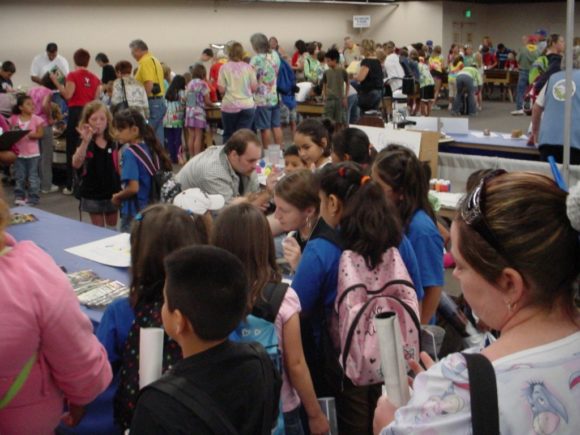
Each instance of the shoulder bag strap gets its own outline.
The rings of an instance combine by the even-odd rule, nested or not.
[[[279,283],[268,283],[262,292],[262,296],[267,303],[269,307],[268,313],[271,318],[265,319],[273,323],[275,320],[285,296],[286,293],[289,286],[288,284],[281,282]]]
[[[140,147],[140,145],[135,144],[131,144],[128,149],[132,152],[139,161],[144,165],[151,176],[154,176],[158,169],[156,167],[153,161],[149,155]]]
[[[156,63],[154,59],[153,60],[153,56],[151,59],[154,64],[156,79],[156,80],[158,79],[158,75]],[[156,82],[154,83],[158,83],[160,86],[160,83]]]
[[[208,394],[186,379],[182,377],[173,375],[167,375],[157,382],[152,384],[147,388],[152,388],[162,392],[176,399],[204,422],[215,434],[232,435],[238,435],[239,433],[231,423],[227,417]]]
[[[123,102],[124,102],[128,104],[127,96],[126,95],[126,90],[125,86],[124,79],[125,78],[121,77],[121,81],[123,94]]]
[[[462,353],[466,361],[468,372],[470,389],[471,415],[473,431],[473,435],[499,435],[499,411],[497,389],[495,371],[491,362],[484,356],[480,354],[476,354]]]
[[[4,396],[0,400],[0,410],[4,409],[11,402],[21,389],[25,383],[29,376],[32,368],[37,359],[37,352],[35,352],[26,362],[24,366],[13,382],[12,384]]]

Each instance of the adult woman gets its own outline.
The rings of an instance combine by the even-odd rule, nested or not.
[[[577,411],[580,397],[580,316],[574,304],[580,257],[578,234],[572,227],[566,213],[566,194],[549,178],[539,174],[496,171],[484,178],[462,203],[460,212],[451,226],[452,251],[457,264],[453,275],[459,280],[466,299],[477,316],[491,328],[501,332],[500,338],[481,352],[492,363],[497,378],[500,433],[557,433],[573,434],[580,426],[580,415]],[[415,392],[408,405],[400,409],[394,419],[394,407],[382,398],[375,415],[375,429],[383,434],[420,432],[427,426],[432,433],[454,434],[471,432],[469,381],[465,368],[465,358],[460,354],[452,354],[414,379]]]
[[[98,99],[100,92],[100,80],[92,73],[87,69],[90,60],[90,56],[89,52],[83,49],[78,49],[74,54],[75,71],[71,72],[67,75],[65,84],[60,83],[56,74],[51,73],[50,77],[57,89],[67,102],[69,110],[66,137],[66,158],[67,176],[66,187],[63,191],[64,194],[72,194],[73,171],[72,162],[72,157],[80,141],[80,137],[78,132],[77,127],[83,107],[92,100]]]
[[[91,401],[109,385],[112,377],[105,351],[93,335],[91,321],[81,312],[78,301],[66,276],[47,253],[30,241],[18,242],[3,232],[9,221],[9,211],[0,185],[0,282],[0,304],[2,308],[0,350],[0,433],[5,434],[52,434],[62,417],[63,399],[69,403],[69,414],[65,420],[66,424],[75,425],[83,415],[82,407]],[[18,375],[25,377],[18,390]]]
[[[149,106],[145,89],[141,82],[137,81],[132,75],[132,65],[129,61],[121,60],[115,66],[115,70],[118,78],[113,83],[111,102],[111,109],[115,114],[119,109],[132,107],[138,110],[146,120],[149,116]],[[123,103],[126,102],[126,107]]]
[[[220,68],[218,80],[218,89],[223,96],[221,109],[222,117],[222,122],[224,129],[223,138],[223,142],[226,143],[230,136],[237,130],[246,128],[248,129],[252,128],[255,112],[255,105],[253,97],[253,93],[257,90],[258,86],[256,74],[253,68],[243,61],[244,54],[244,50],[241,44],[237,42],[233,42],[228,49],[228,56],[229,60]]]
[[[249,308],[250,312],[263,301],[266,287],[280,283],[281,275],[277,267],[273,240],[267,219],[258,207],[246,203],[231,206],[222,211],[216,220],[212,232],[211,241],[212,245],[228,250],[241,260],[249,280],[250,292]],[[300,325],[299,321],[300,303],[294,290],[288,288],[285,293],[274,322],[284,363],[281,397],[286,435],[303,435],[300,419],[299,405],[301,400],[307,415],[311,434],[327,433],[329,429],[328,422],[318,403],[305,359],[300,338]],[[238,231],[241,226],[247,231]]]
[[[364,58],[361,62],[359,71],[356,79],[360,84],[358,90],[358,102],[361,112],[378,109],[380,104],[383,93],[383,73],[382,66],[376,55],[375,48],[375,44],[373,40],[365,39],[361,42]]]
[[[281,47],[279,46],[279,42],[275,36],[271,36],[268,41],[269,41],[269,43],[270,49],[277,52],[281,58],[287,59],[287,56],[285,50]]]
[[[318,216],[319,202],[318,192],[312,172],[305,169],[288,174],[276,183],[274,194],[274,201],[276,205],[275,218],[284,232],[293,232],[292,236],[285,239],[283,243],[284,257],[292,269],[296,270],[303,250],[314,228]]]
[[[103,85],[107,85],[110,82],[114,81],[116,78],[115,68],[109,62],[108,56],[104,53],[101,52],[96,55],[95,60],[98,65],[102,68],[102,72],[101,81]]]

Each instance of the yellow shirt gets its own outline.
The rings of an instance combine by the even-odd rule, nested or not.
[[[163,69],[159,61],[150,54],[146,52],[138,62],[139,66],[136,74],[135,79],[145,85],[146,82],[150,81],[159,84],[161,92],[150,96],[161,96],[165,95],[165,90],[163,73]]]

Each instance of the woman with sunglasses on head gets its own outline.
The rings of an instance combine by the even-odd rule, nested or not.
[[[421,310],[421,323],[425,324],[430,322],[437,309],[444,281],[443,257],[444,241],[437,227],[435,214],[428,198],[429,182],[426,169],[412,151],[397,145],[391,145],[379,153],[373,164],[371,173],[372,178],[381,186],[386,197],[392,201],[398,209],[405,233],[412,245],[418,260],[422,286],[425,294]]]
[[[463,294],[477,316],[493,329],[500,331],[500,338],[485,349],[469,349],[465,354],[453,353],[435,365],[423,358],[429,370],[418,374],[414,382],[414,393],[409,403],[397,410],[385,397],[381,399],[375,413],[375,434],[419,433],[427,429],[432,433],[458,434],[469,433],[473,425],[479,424],[478,414],[482,407],[493,410],[488,398],[496,397],[498,401],[498,426],[493,433],[576,434],[580,425],[580,352],[580,314],[574,300],[577,289],[580,260],[580,249],[577,218],[579,214],[577,193],[569,196],[546,176],[532,173],[510,173],[495,171],[482,179],[463,201],[451,229],[452,251],[457,264],[453,275],[460,281]],[[480,351],[484,362],[494,367],[483,381],[497,388],[478,406],[471,403],[470,390],[477,397],[474,387],[481,379],[481,374],[469,376],[465,366]],[[494,413],[490,412],[486,421],[493,421]],[[497,382],[490,382],[494,373]]]

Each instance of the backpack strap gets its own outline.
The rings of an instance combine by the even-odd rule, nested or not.
[[[14,398],[19,392],[25,383],[29,376],[32,368],[37,360],[37,352],[33,352],[35,353],[28,359],[23,367],[3,397],[0,398],[0,410],[4,409]]]
[[[274,323],[284,298],[289,285],[286,283],[281,282],[279,283],[268,283],[261,293],[263,299],[259,299],[252,310],[252,314],[270,322]]]
[[[492,364],[486,357],[481,354],[477,354],[461,353],[466,360],[469,379],[471,408],[471,415],[473,435],[499,435],[499,413],[497,389],[495,371]]]
[[[130,144],[128,148],[132,153],[145,167],[151,176],[154,176],[159,169],[159,163],[157,160],[157,166],[152,159],[140,145],[136,144]]]
[[[208,394],[186,379],[186,378],[174,375],[167,375],[145,388],[151,388],[162,392],[172,397],[178,401],[199,418],[216,434],[235,435],[239,434],[227,417]]]

